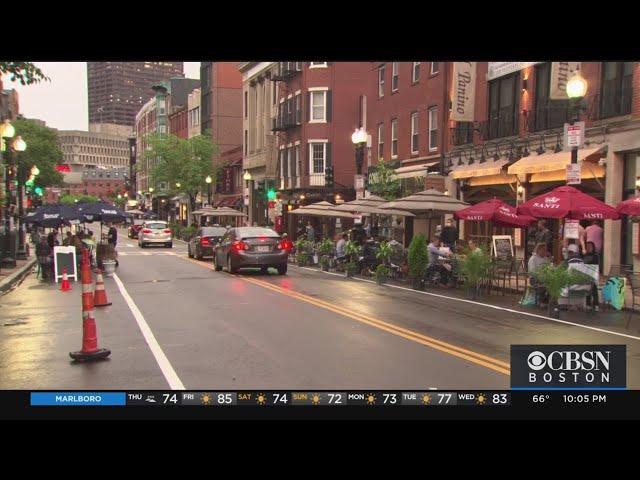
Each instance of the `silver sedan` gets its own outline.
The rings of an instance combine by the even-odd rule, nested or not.
[[[172,233],[168,226],[167,222],[154,220],[152,221],[146,221],[142,226],[138,234],[138,245],[142,248],[150,244],[163,244],[171,249],[172,245]]]

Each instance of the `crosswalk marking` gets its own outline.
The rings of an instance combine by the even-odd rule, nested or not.
[[[118,256],[159,256],[157,255],[166,256],[176,256],[180,255],[180,253],[160,251],[158,252],[118,252]]]

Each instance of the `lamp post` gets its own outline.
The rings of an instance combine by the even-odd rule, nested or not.
[[[207,185],[208,205],[211,206],[211,188],[212,178],[209,174],[204,181],[208,184]]]
[[[4,234],[4,239],[2,251],[2,259],[0,262],[3,267],[12,268],[16,266],[16,261],[14,253],[12,251],[10,233],[11,229],[10,214],[10,210],[9,206],[11,202],[11,181],[13,169],[10,142],[15,134],[15,129],[7,119],[0,126],[0,136],[2,147],[1,152],[7,152],[2,155],[6,157],[5,162],[5,185]]]
[[[151,210],[153,213],[153,193],[154,189],[153,187],[149,187],[149,198]]]
[[[17,193],[18,215],[18,219],[17,223],[18,229],[18,245],[16,259],[24,260],[27,258],[24,225],[22,221],[22,218],[24,214],[23,203],[23,196],[24,182],[20,180],[23,174],[22,172],[17,172],[16,179],[17,177]],[[15,152],[22,152],[26,150],[27,146],[26,142],[19,136],[17,136],[14,141],[12,147]],[[19,158],[16,156],[18,166],[18,170],[20,170],[19,165]]]
[[[579,120],[580,106],[580,102],[585,95],[587,90],[587,82],[580,74],[579,70],[576,70],[574,75],[567,84],[566,89],[567,95],[572,103],[572,117],[570,125],[574,125]],[[578,160],[578,147],[576,146],[571,149],[571,163],[576,164]]]
[[[362,166],[364,162],[364,154],[365,148],[367,141],[367,133],[361,126],[360,128],[356,128],[351,137],[352,143],[354,144],[355,148],[356,171],[358,175],[362,175]]]

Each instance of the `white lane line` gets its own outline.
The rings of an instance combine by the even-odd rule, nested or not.
[[[428,292],[421,291],[385,283],[385,286],[407,291],[450,300],[478,305],[494,309],[531,317],[553,322],[569,325],[600,332],[636,340],[640,340],[640,337],[599,328],[557,319],[533,313],[498,306],[475,301],[464,299]],[[327,272],[307,267],[297,267],[305,270],[337,276],[344,277],[346,275],[329,272]],[[369,283],[378,283],[373,281],[355,277],[353,279]]]
[[[171,389],[174,390],[184,390],[186,389],[157,341],[145,319],[118,276],[114,273],[112,278],[115,280],[120,292],[130,309],[155,359]]]

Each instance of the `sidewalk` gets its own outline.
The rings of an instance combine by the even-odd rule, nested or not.
[[[534,316],[548,318],[547,309],[534,306],[521,306],[519,302],[524,294],[503,293],[499,291],[492,291],[490,295],[484,294],[471,301],[463,288],[427,288],[423,291],[413,290],[410,281],[388,279],[382,287],[377,286],[375,277],[365,277],[358,275],[354,275],[353,279],[372,283],[374,288],[386,288],[393,287],[415,291],[417,294],[436,295],[450,298],[459,301],[490,305],[496,307],[513,310]],[[561,310],[560,315],[560,321],[613,331],[629,335],[636,335],[640,330],[640,315],[633,314],[629,326],[625,329],[630,313],[629,309],[618,311],[605,305],[601,305],[601,310],[597,312],[588,312],[577,310]],[[345,273],[323,272],[317,265],[302,267],[316,271],[320,274],[345,276]],[[289,264],[299,268],[296,264]]]
[[[16,268],[0,268],[0,295],[12,289],[22,281],[31,271],[33,267],[38,262],[34,254],[33,254],[25,260],[16,260]]]

